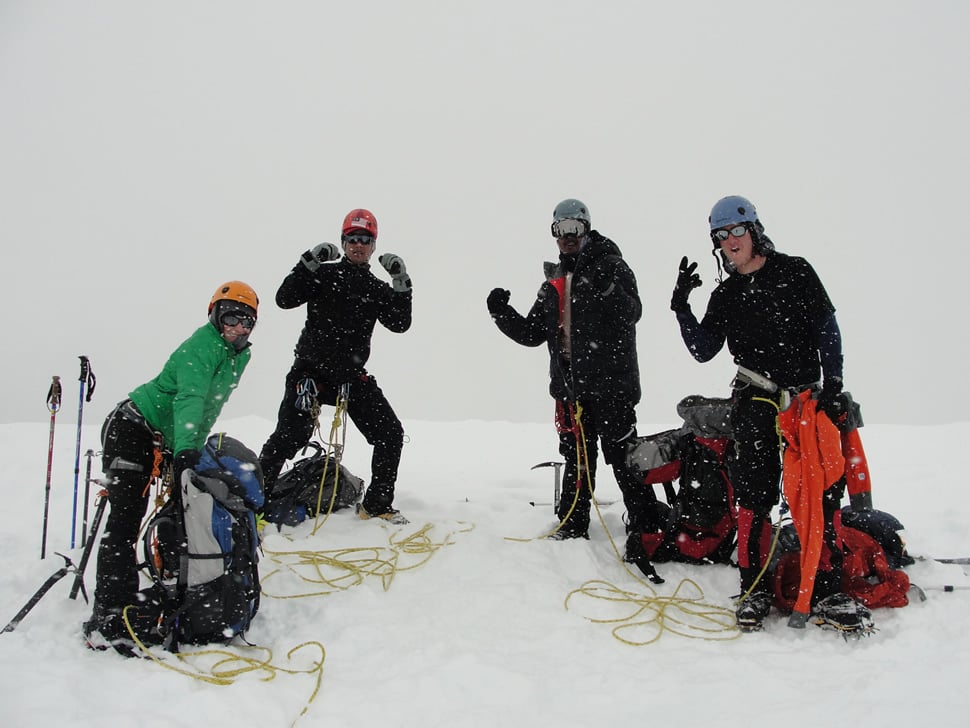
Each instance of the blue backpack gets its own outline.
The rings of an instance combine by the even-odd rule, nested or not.
[[[153,583],[142,592],[143,601],[130,623],[145,644],[160,644],[176,652],[180,643],[225,643],[246,631],[258,609],[260,588],[257,565],[259,544],[255,515],[263,507],[262,473],[257,456],[239,441],[220,433],[208,438],[196,470],[183,473],[178,494],[172,496],[149,522],[143,538],[145,565]]]

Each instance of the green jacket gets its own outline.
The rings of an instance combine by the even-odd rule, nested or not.
[[[238,353],[222,337],[211,323],[207,323],[198,329],[172,353],[159,375],[130,393],[129,397],[151,427],[164,435],[166,445],[174,454],[186,449],[201,450],[230,393],[236,388],[252,354],[248,346]]]

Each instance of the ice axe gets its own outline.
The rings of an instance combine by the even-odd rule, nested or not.
[[[561,499],[561,473],[564,463],[556,461],[546,461],[548,462],[539,463],[529,468],[532,470],[545,467],[550,467],[554,468],[554,496],[552,504],[555,513],[558,513],[559,504]],[[596,504],[600,506],[607,506],[611,505],[616,501],[604,501],[596,500]],[[533,507],[550,505],[550,503],[531,501],[529,502]]]
[[[561,471],[564,463],[557,461],[548,461],[534,465],[530,470],[534,470],[539,468],[550,467],[554,468],[554,489],[553,506],[554,512],[558,512],[558,510],[561,494]],[[534,502],[530,502],[531,506],[548,505]]]

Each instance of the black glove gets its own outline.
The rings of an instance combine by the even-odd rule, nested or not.
[[[676,285],[672,295],[670,307],[672,311],[677,312],[685,311],[689,309],[688,298],[691,290],[702,285],[702,282],[699,276],[695,271],[697,267],[697,262],[688,264],[688,260],[685,255],[680,262],[678,278]]]
[[[612,293],[615,287],[614,274],[614,270],[604,267],[600,267],[593,275],[592,284],[595,290],[603,296],[607,296]]]
[[[847,408],[845,398],[842,394],[843,388],[843,382],[842,377],[825,377],[822,389],[818,398],[818,409],[822,410],[829,418],[833,423],[837,424],[847,412]]]
[[[510,291],[505,289],[495,288],[488,294],[487,301],[487,306],[488,310],[491,314],[496,315],[503,313],[508,307],[510,296]]]
[[[182,473],[186,470],[193,470],[198,466],[201,456],[200,451],[196,450],[184,449],[175,454],[174,469],[175,483],[177,487],[181,486]]]

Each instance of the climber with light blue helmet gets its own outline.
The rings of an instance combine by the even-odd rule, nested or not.
[[[815,270],[805,259],[777,252],[752,202],[744,197],[733,195],[717,200],[709,215],[710,236],[718,266],[718,283],[699,322],[687,300],[692,290],[702,284],[696,265],[683,256],[671,302],[686,346],[696,361],[709,362],[726,344],[738,369],[733,384],[732,424],[737,457],[734,469],[735,498],[738,509],[738,557],[742,597],[736,611],[737,625],[744,631],[760,631],[772,604],[768,578],[761,578],[770,545],[772,528],[771,511],[779,502],[782,467],[777,420],[788,401],[809,389],[817,399],[817,409],[837,425],[845,422],[847,403],[843,390],[843,360],[841,336],[833,305]],[[833,520],[845,487],[844,478],[826,490],[822,507],[825,526],[823,550],[812,588],[811,620],[846,631],[863,631],[872,626],[869,611],[842,592],[842,557]],[[792,615],[791,626],[803,626],[810,615]]]

